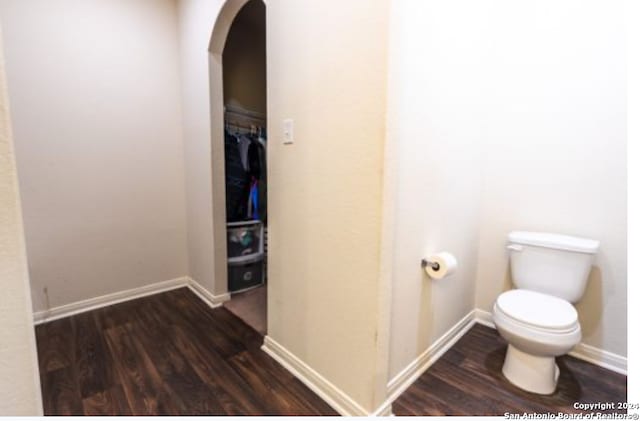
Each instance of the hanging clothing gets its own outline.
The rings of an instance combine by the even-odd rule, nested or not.
[[[256,179],[260,179],[262,175],[262,169],[265,165],[262,161],[262,151],[261,153],[262,146],[257,141],[257,139],[253,139],[250,144],[248,150],[248,171],[251,176]]]
[[[266,140],[260,137],[257,139],[258,143],[257,153],[258,151],[258,159],[261,164],[260,169],[260,173],[258,179],[258,217],[266,226],[267,220],[267,176],[266,153]]]
[[[248,204],[247,217],[248,219],[259,220],[259,207],[258,184],[258,180],[254,179],[253,178],[248,199]]]
[[[266,223],[267,206],[266,141],[265,137],[248,134],[234,134],[225,129],[225,162],[227,222],[233,222],[247,220],[260,220]]]
[[[225,165],[226,205],[227,221],[231,222],[244,220],[246,216],[247,206],[246,198],[250,189],[250,176],[244,168],[238,147],[238,139],[228,131],[225,135]]]
[[[245,171],[249,171],[249,150],[251,146],[252,140],[249,136],[243,135],[244,136],[237,137],[238,141],[238,146],[239,152],[243,167]]]

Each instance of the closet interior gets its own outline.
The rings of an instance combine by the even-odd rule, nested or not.
[[[267,251],[268,226],[267,221],[267,163],[266,110],[266,53],[265,6],[262,0],[250,0],[239,12],[231,26],[223,52],[223,75],[225,136],[224,134],[228,288],[232,298],[224,306],[259,332],[266,335]]]

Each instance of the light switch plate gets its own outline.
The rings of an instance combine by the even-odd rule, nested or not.
[[[294,142],[293,131],[294,128],[293,119],[287,119],[283,120],[283,144],[287,145],[289,144],[293,144]]]

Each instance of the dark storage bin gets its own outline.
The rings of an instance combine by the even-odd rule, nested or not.
[[[264,282],[264,255],[261,254],[254,257],[228,262],[228,288],[229,292],[235,292],[239,291],[263,284]]]
[[[243,257],[256,256],[263,253],[263,226],[261,221],[247,221],[245,222],[235,222],[227,224],[227,258],[235,260]]]

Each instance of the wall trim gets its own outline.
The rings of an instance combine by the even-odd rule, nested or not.
[[[474,309],[466,315],[414,360],[388,382],[387,387],[387,398],[386,402],[390,405],[432,365],[462,337],[466,333],[467,333],[476,322],[475,313]]]
[[[391,402],[387,399],[381,406],[376,409],[373,413],[369,414],[370,416],[383,417],[391,416],[395,416],[392,411],[392,402]]]
[[[492,313],[489,312],[478,308],[477,308],[473,311],[475,311],[475,318],[478,323],[490,328],[495,329],[496,329],[493,319]]]
[[[612,353],[592,346],[584,343],[579,343],[569,354],[569,355],[621,374],[627,376],[627,357]]]
[[[470,312],[448,331],[434,342],[431,346],[408,365],[392,379],[387,383],[387,398],[376,414],[388,407],[390,412],[391,404],[407,389],[432,365],[464,335],[472,327],[477,323],[491,328],[496,329],[491,312],[476,308]],[[627,376],[627,358],[580,342],[569,355],[574,357]]]
[[[212,308],[217,307],[230,298],[229,293],[217,296],[210,293],[194,280],[187,276],[177,278],[146,285],[131,289],[116,292],[75,302],[52,308],[48,310],[39,311],[33,313],[34,325],[37,325],[82,313],[104,307],[180,288],[187,287]]]
[[[188,281],[187,285],[189,289],[203,301],[207,304],[212,308],[218,307],[231,298],[230,293],[226,293],[219,295],[215,295],[210,292],[206,289],[200,284],[196,281],[191,278],[187,277]]]
[[[344,392],[280,344],[269,336],[265,336],[261,349],[294,375],[341,415],[348,416],[366,416],[370,413],[367,411]],[[380,410],[386,410],[382,406]]]
[[[584,343],[580,343],[568,354],[579,359],[627,376],[627,357],[622,356]],[[476,319],[479,323],[491,328],[496,329],[491,313],[479,308],[475,310],[476,314]]]

